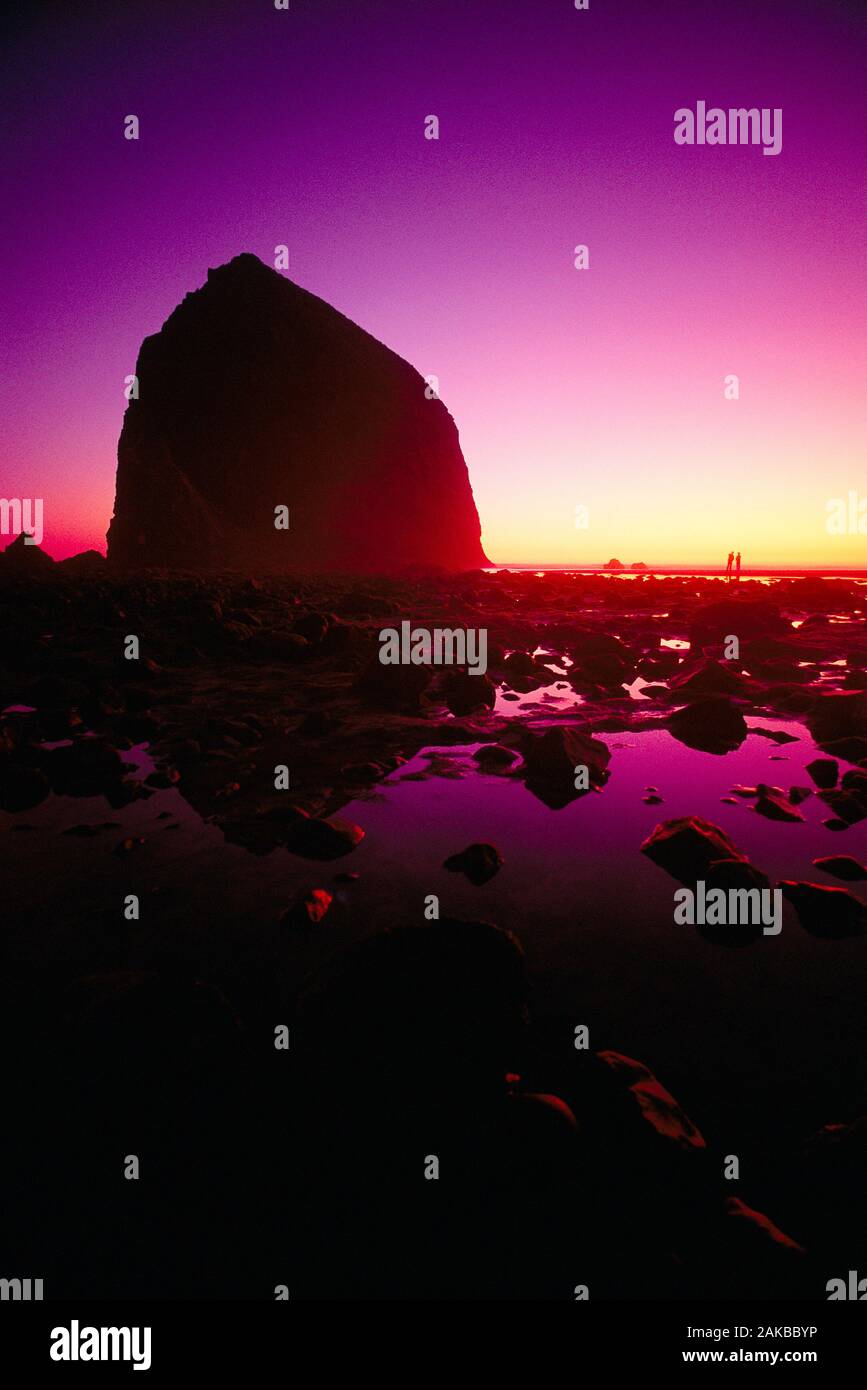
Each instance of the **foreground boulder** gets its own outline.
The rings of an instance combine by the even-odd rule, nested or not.
[[[478,842],[470,845],[461,852],[448,857],[442,866],[449,871],[463,873],[474,886],[481,886],[492,878],[497,873],[503,862],[502,856],[496,846],[488,843]]]
[[[287,832],[285,843],[290,851],[305,858],[327,861],[338,858],[352,851],[364,837],[365,833],[359,825],[337,815],[326,818],[309,818],[302,816],[293,821]]]
[[[737,861],[746,862],[746,858],[724,831],[714,824],[698,816],[670,819],[659,824],[641,846],[641,851],[683,884],[691,885],[700,879],[707,879],[713,864],[719,861]]]
[[[832,939],[861,935],[867,926],[867,907],[848,890],[803,882],[782,880],[779,885],[784,897],[794,906],[801,924],[811,935]]]
[[[601,1051],[596,1055],[606,1068],[617,1078],[631,1095],[644,1121],[657,1136],[684,1150],[701,1150],[706,1147],[704,1138],[674,1098],[645,1065],[616,1051]]]
[[[719,661],[707,660],[689,665],[672,676],[669,682],[670,688],[673,690],[705,695],[718,695],[741,694],[749,687],[749,682],[735,670]]]
[[[608,778],[607,769],[611,754],[605,743],[577,729],[560,726],[549,728],[542,736],[527,735],[523,745],[525,780],[529,789],[554,810],[561,808],[588,790],[600,788]],[[576,788],[576,770],[580,767],[586,767],[589,787],[583,790]]]
[[[186,296],[157,334],[145,339],[135,368],[140,395],[128,405],[119,444],[115,511],[108,535],[108,560],[125,566],[386,572],[416,565],[465,570],[486,564],[477,512],[454,421],[416,370],[336,310],[246,253],[209,273],[205,286]],[[275,507],[288,507],[288,529],[275,529]]]
[[[701,699],[673,712],[667,720],[670,732],[681,742],[697,750],[721,754],[737,749],[747,736],[748,729],[742,713],[727,699],[721,697]]]
[[[829,856],[813,859],[813,866],[842,880],[857,881],[867,880],[867,868],[852,856],[842,855],[838,856]]]
[[[862,692],[842,693],[835,692],[822,697],[815,702],[808,713],[806,722],[816,742],[823,746],[844,739],[861,739],[867,736],[867,694]]]
[[[833,759],[815,759],[807,764],[805,769],[817,786],[827,790],[835,787],[837,782],[839,769],[837,762]]]

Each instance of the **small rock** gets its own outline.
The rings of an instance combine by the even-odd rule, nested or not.
[[[601,787],[608,778],[607,768],[611,755],[606,744],[584,732],[570,727],[556,726],[549,729],[540,737],[530,734],[524,741],[525,777],[527,787],[549,805],[556,808],[562,807],[584,793],[575,788],[575,767],[587,766],[590,788]]]
[[[823,751],[830,756],[854,763],[860,763],[867,758],[867,737],[853,736],[830,740],[823,740]]]
[[[796,785],[789,788],[788,800],[793,804],[799,804],[813,794],[812,789],[805,787]]]
[[[853,738],[862,739],[867,737],[867,694],[860,692],[843,693],[835,692],[824,696],[817,700],[808,712],[807,723],[813,738],[820,744],[824,745],[831,741]]]
[[[496,700],[496,688],[490,679],[486,674],[473,674],[468,671],[451,671],[444,680],[444,698],[449,711],[458,716],[467,715],[478,709],[492,708]]]
[[[519,756],[515,751],[499,744],[486,744],[479,748],[473,755],[475,761],[479,763],[482,768],[488,771],[509,768],[513,767]]]
[[[854,825],[867,818],[867,802],[851,791],[836,790],[820,792],[819,796],[835,813],[836,818],[843,821],[848,825]]]
[[[325,818],[300,818],[288,827],[286,846],[290,851],[306,858],[321,860],[332,860],[351,852],[364,837],[365,832],[358,825],[339,816]]]
[[[720,755],[740,747],[749,731],[741,711],[725,698],[708,698],[699,700],[674,711],[668,718],[668,728],[675,738],[690,747]]]
[[[723,860],[738,860],[746,862],[746,858],[720,827],[697,816],[674,819],[662,822],[641,845],[641,851],[680,882],[690,886],[699,879],[706,878],[713,862]]]
[[[755,812],[773,820],[788,822],[803,822],[805,817],[790,804],[767,788],[759,797],[754,808]]]
[[[325,918],[333,900],[332,895],[322,888],[316,888],[303,891],[280,919],[281,925],[298,928],[309,928],[318,924]]]
[[[476,886],[480,886],[487,882],[498,872],[504,861],[498,849],[492,844],[477,841],[459,853],[451,856],[444,861],[443,867],[452,872],[461,872]]]
[[[833,789],[837,783],[839,770],[838,763],[832,759],[816,759],[807,765],[805,769],[817,786],[824,789]]]
[[[706,1146],[704,1138],[674,1098],[647,1067],[633,1059],[613,1051],[602,1051],[596,1054],[598,1059],[617,1080],[629,1090],[643,1119],[659,1137],[684,1150],[704,1150]]]
[[[824,872],[843,880],[854,881],[867,880],[867,868],[851,856],[843,855],[821,857],[813,860],[813,865]]]

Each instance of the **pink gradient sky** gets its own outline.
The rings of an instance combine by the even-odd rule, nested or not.
[[[593,3],[449,0],[417,5],[293,0],[288,13],[250,4],[154,4],[147,12],[85,2],[73,11],[49,5],[19,27],[4,105],[6,321],[0,389],[5,430],[0,495],[45,499],[45,548],[57,558],[103,542],[112,509],[124,383],[142,342],[212,267],[247,249],[272,264],[276,244],[289,245],[291,275],[439,381],[468,460],[488,554],[498,562],[712,563],[739,547],[747,564],[867,565],[867,536],[827,534],[826,502],[854,488],[867,500],[864,211],[864,10],[844,2]],[[766,158],[757,147],[676,147],[673,110],[696,103],[783,108],[783,152]],[[142,120],[139,143],[123,140],[123,117],[133,111]],[[590,245],[590,270],[573,269],[575,244]],[[741,400],[724,400],[723,377],[740,376]],[[441,140],[423,140],[423,118],[437,113]],[[575,530],[576,505],[589,507],[590,529]]]

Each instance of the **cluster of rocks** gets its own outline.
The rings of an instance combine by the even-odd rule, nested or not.
[[[785,582],[768,595],[743,582],[738,600],[720,596],[716,581],[633,580],[581,576],[473,573],[412,579],[210,576],[153,571],[121,575],[98,556],[58,564],[19,543],[0,557],[0,803],[4,833],[50,796],[102,796],[115,808],[171,785],[230,839],[260,854],[278,845],[314,862],[340,859],[360,844],[364,830],[339,815],[340,807],[399,768],[423,746],[476,745],[474,761],[485,776],[518,778],[550,808],[604,791],[618,764],[600,733],[662,727],[685,743],[721,755],[747,736],[746,718],[797,715],[822,750],[806,769],[813,786],[735,788],[762,815],[794,823],[806,796],[822,798],[844,837],[863,820],[867,769],[867,636],[855,585]],[[523,1186],[501,1189],[512,1232],[529,1170],[578,1221],[568,1238],[585,1240],[596,1290],[623,1295],[623,1269],[606,1265],[606,1250],[623,1251],[636,1295],[814,1290],[845,1249],[861,1186],[865,1122],[847,1118],[816,1133],[788,1175],[785,1211],[772,1219],[730,1195],[719,1180],[719,1155],[648,1067],[619,1053],[548,1046],[543,1027],[521,1062],[506,1047],[496,1064],[512,1078],[486,1133],[493,1154],[512,1153]],[[322,1100],[296,1097],[306,1133],[324,1136],[300,1182],[324,1183],[334,1123],[364,1102],[359,1121],[372,1131],[369,1107],[380,1105],[405,1121],[403,1060],[419,1063],[418,993],[407,1001],[393,979],[430,979],[435,1020],[447,987],[454,1037],[430,1027],[430,1086],[480,1125],[479,1087],[492,1062],[467,1050],[472,1037],[504,1037],[497,1005],[489,1028],[478,1029],[479,980],[512,998],[486,946],[475,974],[472,923],[431,927],[442,957],[434,969],[419,945],[397,951],[394,976],[378,953],[362,985],[350,971],[345,995],[363,1011],[364,1025],[345,1007],[350,1048],[322,1033],[334,1065]],[[142,1075],[154,1073],[155,1123],[181,1133],[195,1120],[194,1146],[225,1105],[204,1113],[200,1099],[218,1052],[200,1045],[211,1027],[243,1076],[238,1095],[257,1122],[279,1108],[234,1053],[234,1018],[186,978],[200,963],[172,961],[170,976],[92,975],[79,1019],[89,1041],[71,1048],[70,1105],[84,1081],[105,1087],[117,1036],[143,1039]],[[718,825],[689,817],[661,824],[642,849],[677,881],[733,887],[769,886],[769,880]],[[425,625],[488,627],[488,674],[379,664],[378,632],[407,616]],[[780,887],[807,931],[833,937],[863,930],[863,905],[849,888],[784,880]],[[275,930],[300,947],[331,921],[341,876],[298,893]],[[503,865],[498,847],[480,841],[455,848],[446,865],[484,893]],[[501,710],[497,695],[541,690],[558,676],[583,699],[569,710]],[[405,1058],[382,1023],[387,1070],[376,1052],[379,1002],[407,1008]],[[259,1033],[266,965],[239,1006],[253,1050],[274,1045]],[[816,872],[857,885],[866,869],[852,853],[817,858]],[[89,827],[108,848],[132,849],[115,821]],[[155,774],[137,773],[129,749],[144,743],[157,762]],[[586,1178],[582,1191],[615,1195],[593,1211],[573,1182],[576,1162]],[[333,1220],[349,1223],[367,1204],[350,1191]],[[528,1211],[523,1255],[533,1254],[533,1230],[557,1231]],[[270,1001],[268,1017],[295,1017],[294,994]],[[741,634],[739,659],[724,661],[720,643],[731,633]],[[427,1119],[417,1072],[412,1079],[419,1126]],[[290,791],[273,785],[277,765],[290,768]],[[139,660],[123,657],[128,634],[139,638]],[[93,1239],[110,1245],[112,1222],[106,1217]],[[772,746],[790,736],[758,726]],[[541,1092],[556,1093],[557,1105],[530,1101]],[[358,1251],[379,1233],[359,1229]],[[587,786],[576,786],[575,766],[587,769]],[[171,1076],[154,1065],[171,1052]],[[626,690],[641,676],[643,700]],[[94,1156],[81,1154],[84,1184]],[[455,989],[466,984],[463,1013]]]
[[[710,889],[751,889],[768,890],[771,886],[768,876],[750,862],[747,856],[720,827],[698,815],[661,822],[641,846],[642,852],[684,885],[694,890],[700,880]],[[867,906],[849,890],[794,880],[781,880],[777,885],[785,899],[792,904],[802,926],[812,935],[832,939],[862,934],[867,928]],[[758,939],[762,933],[761,922],[727,924],[723,927],[702,926],[698,929],[707,939],[719,944],[744,945]],[[839,877],[860,878],[865,874],[862,868],[851,856],[838,859],[817,859],[814,864]]]
[[[664,727],[689,746],[722,754],[743,742],[751,714],[796,716],[804,720],[824,755],[816,791],[828,804],[830,828],[855,826],[867,813],[867,637],[858,586],[844,581],[783,581],[769,601],[766,589],[743,582],[738,598],[718,597],[720,581],[646,578],[628,583],[603,577],[474,572],[423,579],[207,576],[153,571],[124,575],[91,554],[58,564],[18,540],[0,556],[3,652],[0,690],[0,808],[17,813],[35,806],[51,791],[83,795],[104,790],[113,806],[148,792],[124,764],[123,751],[144,741],[190,802],[238,842],[260,852],[279,844],[312,845],[314,832],[298,827],[303,818],[322,820],[427,744],[487,743],[480,767],[522,777],[532,792],[554,808],[605,784],[610,756],[598,733]],[[488,671],[380,664],[378,633],[407,615],[428,626],[487,627]],[[559,681],[580,696],[577,707],[513,709],[496,695],[523,694]],[[756,808],[761,814],[796,819],[800,790],[757,789]],[[291,794],[273,789],[273,768],[291,763]],[[730,633],[740,634],[740,657],[724,661],[721,646]],[[128,633],[139,637],[140,659],[123,658]],[[590,787],[575,786],[574,768],[581,763],[589,770]],[[829,613],[854,615],[849,623],[821,621]],[[662,645],[662,639],[690,644],[679,649]],[[642,679],[639,700],[627,688]],[[789,735],[759,729],[777,742]]]

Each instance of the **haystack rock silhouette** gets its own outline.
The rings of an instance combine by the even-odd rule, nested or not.
[[[454,420],[414,368],[336,310],[247,253],[208,273],[206,285],[186,296],[157,334],[143,340],[136,369],[139,395],[128,404],[119,443],[115,511],[108,533],[108,559],[115,564],[196,569],[392,571],[415,567],[460,570],[486,565],[478,515]],[[277,507],[288,507],[288,530],[274,527]]]

